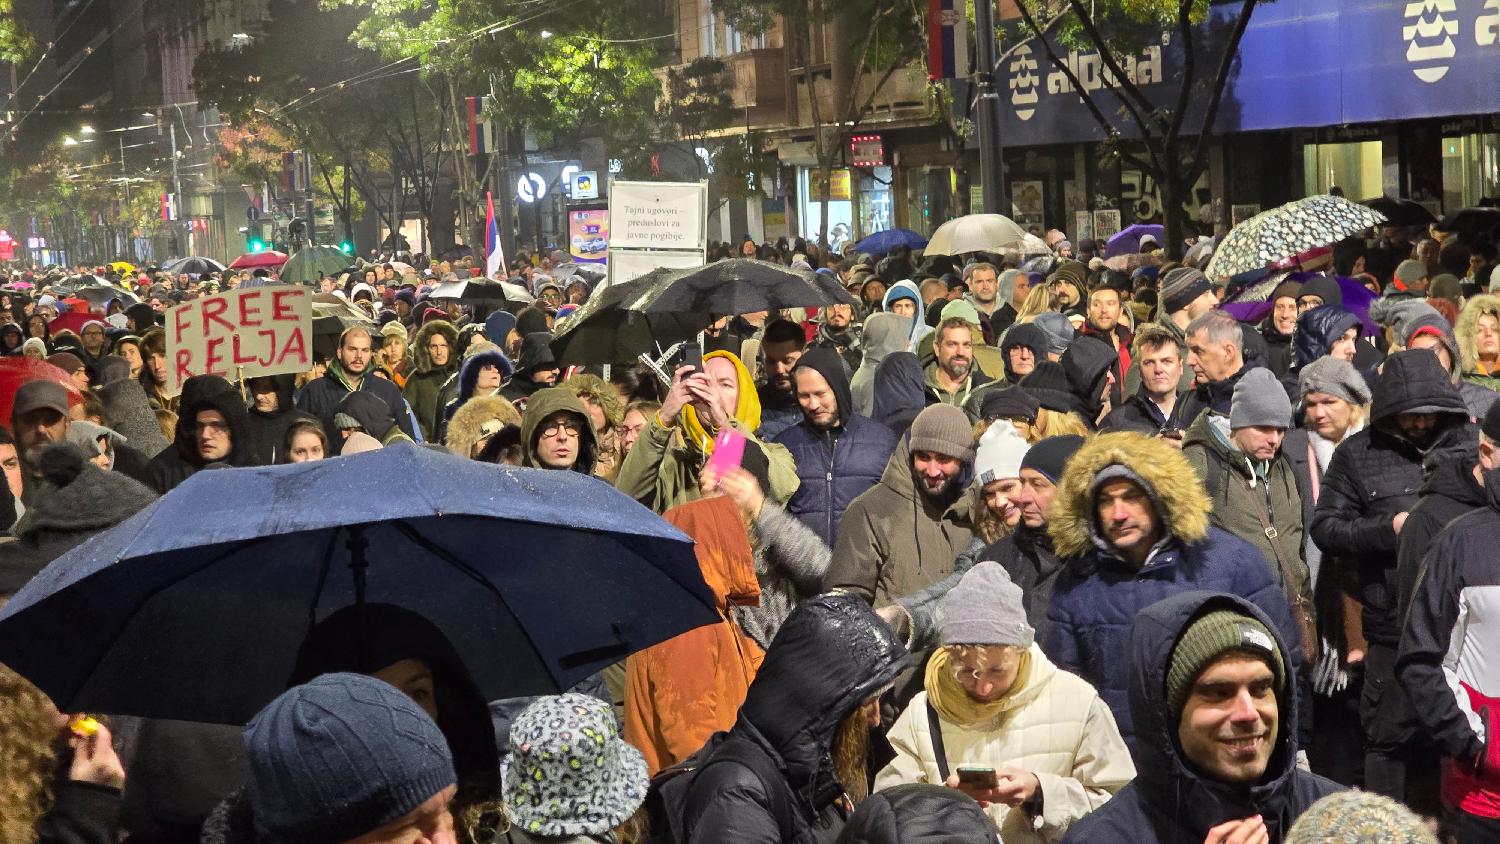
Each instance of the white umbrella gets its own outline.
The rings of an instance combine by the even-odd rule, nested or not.
[[[924,251],[925,255],[957,255],[974,252],[993,252],[1008,248],[1020,248],[1026,245],[1028,232],[1008,217],[997,214],[970,214],[944,223],[935,231]],[[1042,251],[1047,251],[1044,244]]]

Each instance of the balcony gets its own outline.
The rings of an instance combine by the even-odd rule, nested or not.
[[[736,108],[757,109],[783,108],[786,100],[786,67],[785,50],[781,48],[763,48],[741,52],[725,58],[727,80],[731,98]]]

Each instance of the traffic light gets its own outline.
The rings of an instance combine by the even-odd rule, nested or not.
[[[252,233],[247,238],[247,247],[250,253],[259,253],[265,251],[266,245],[264,241],[258,233]]]
[[[346,239],[339,244],[339,248],[345,255],[352,255],[354,251],[354,245],[352,240]]]

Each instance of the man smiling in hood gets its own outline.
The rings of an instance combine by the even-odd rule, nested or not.
[[[1129,636],[1130,724],[1137,739],[1133,754],[1138,777],[1098,809],[1073,824],[1063,841],[1193,842],[1282,841],[1297,817],[1321,797],[1341,789],[1337,784],[1296,767],[1297,685],[1293,680],[1288,650],[1271,619],[1256,604],[1231,595],[1194,591],[1171,596],[1142,610]]]

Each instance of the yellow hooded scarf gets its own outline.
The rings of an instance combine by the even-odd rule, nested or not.
[[[761,426],[761,408],[753,379],[748,370],[737,356],[727,351],[716,351],[703,355],[704,362],[713,359],[725,359],[731,362],[735,369],[738,383],[738,400],[733,417],[752,433]],[[687,441],[694,444],[707,456],[713,451],[713,437],[698,417],[694,407],[690,403],[682,408],[679,417]]]

